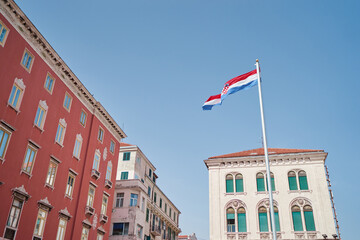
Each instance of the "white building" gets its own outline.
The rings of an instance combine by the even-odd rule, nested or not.
[[[323,150],[309,150],[268,148],[273,191],[276,227],[278,239],[326,239],[337,239],[338,234],[335,227],[333,211],[324,163],[327,155]],[[253,240],[264,239],[272,239],[271,232],[268,194],[267,189],[265,160],[263,148],[212,157],[204,161],[209,171],[209,197],[210,219],[210,240],[241,239],[249,239]]]
[[[115,197],[113,205],[113,212],[111,218],[111,231],[109,239],[113,240],[117,239],[156,240],[177,240],[177,236],[181,231],[179,227],[179,218],[180,212],[161,190],[156,183],[158,177],[155,172],[156,169],[143,153],[137,146],[124,143],[121,143],[117,172],[115,188]]]

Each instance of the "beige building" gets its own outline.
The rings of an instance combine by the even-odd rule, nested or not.
[[[177,236],[181,231],[179,227],[179,216],[181,212],[175,206],[161,190],[156,183],[158,177],[155,173],[156,169],[154,166],[137,146],[124,143],[121,143],[120,148],[119,160],[117,170],[115,189],[115,197],[113,205],[113,212],[111,218],[111,230],[109,239],[160,240],[164,239],[169,240],[178,240]]]
[[[330,197],[327,176],[324,165],[327,153],[322,150],[309,150],[268,148],[269,155],[275,214],[275,222],[278,239],[338,239],[338,235],[333,214],[333,203]],[[209,197],[210,219],[210,240],[241,239],[257,240],[264,239],[272,239],[266,176],[265,158],[263,149],[256,149],[213,157],[204,161],[209,171]]]

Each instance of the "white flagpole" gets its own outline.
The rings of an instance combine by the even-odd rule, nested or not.
[[[273,199],[272,190],[271,179],[269,162],[267,144],[264,115],[263,108],[262,98],[261,85],[261,81],[259,67],[259,62],[257,58],[256,63],[256,67],[258,78],[258,84],[259,98],[261,115],[262,127],[263,140],[266,168],[267,183],[269,194],[270,208],[271,226],[272,230],[273,240],[277,239],[276,235],[275,220],[274,210]]]

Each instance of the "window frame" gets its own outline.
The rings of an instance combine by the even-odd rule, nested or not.
[[[121,172],[120,180],[128,180],[128,173],[130,172],[126,171],[123,171],[125,172]]]
[[[49,94],[52,95],[56,79],[55,81],[55,79],[48,71],[44,82],[44,87]],[[51,89],[48,89],[47,82],[48,84],[48,79],[51,79],[52,80]]]
[[[30,73],[33,66],[34,61],[35,59],[34,55],[25,47],[25,49],[21,59],[20,64],[28,73]],[[28,60],[29,58],[26,59],[26,63],[24,65],[23,63],[25,59],[25,54],[28,54],[28,58],[30,56],[32,58],[30,62],[30,65],[31,66],[27,67],[28,64]]]
[[[26,148],[25,154],[21,169],[21,172],[26,174],[30,176],[31,178],[32,174],[32,173],[35,163],[37,152],[39,148],[30,142],[29,142]],[[29,160],[31,157],[32,153],[34,153],[32,158],[30,162]],[[31,150],[30,155],[28,155],[28,150]],[[29,171],[27,170],[29,167],[30,164],[30,168]],[[27,159],[27,156],[29,156],[29,159]],[[26,163],[26,168],[25,166]]]
[[[87,113],[84,109],[81,110],[80,119],[80,124],[84,127],[86,127]]]
[[[94,170],[99,171],[100,164],[101,160],[101,153],[99,149],[96,149],[94,155],[93,163],[92,168]]]
[[[34,125],[34,126],[38,128],[42,131],[44,131],[44,126],[47,115],[48,109],[48,107],[45,100],[44,101],[40,100],[35,114]],[[43,110],[43,114],[41,115],[41,119],[39,119],[40,117],[40,111],[38,116],[38,113],[39,109],[42,110]]]
[[[4,235],[5,238],[6,230],[8,229],[15,232],[14,235],[16,238],[16,235],[21,217],[24,203],[25,201],[22,199],[15,197],[14,197],[11,204],[7,220],[5,224],[5,228]],[[18,201],[21,206],[20,207],[15,205],[14,206],[14,201]],[[15,218],[16,220],[16,224],[15,228],[13,225],[14,221]],[[12,225],[9,225],[10,217],[10,216],[12,217],[11,223],[10,224]],[[14,212],[15,213],[11,216],[11,214],[14,207]],[[17,217],[14,217],[15,216]]]
[[[75,140],[75,142],[73,152],[73,157],[77,159],[78,160],[80,160],[81,149],[82,147],[83,139],[81,135],[82,134],[77,134]]]
[[[124,192],[118,193],[120,192],[116,193],[116,198],[115,207],[120,208],[124,206],[124,196],[125,196]]]
[[[104,134],[105,134],[104,130],[100,125],[99,127],[98,134],[97,138],[99,142],[100,141],[102,144],[104,140]]]
[[[2,42],[0,39],[0,46],[4,47],[8,36],[10,31],[10,29],[3,23],[4,22],[0,20],[0,25],[3,27],[0,27],[0,36],[1,36],[4,29],[6,30],[6,31],[3,37]]]
[[[123,159],[121,160],[125,161],[129,161],[131,156],[131,152],[124,152],[123,155]]]
[[[12,86],[7,104],[16,111],[19,112],[22,101],[25,91],[26,87],[22,79],[15,78],[14,82]],[[16,90],[19,90],[19,92],[20,92],[18,96],[16,96],[16,92],[17,92]],[[17,99],[16,103],[14,106],[14,102],[16,98]],[[15,92],[13,95],[14,87],[16,88]]]
[[[102,200],[101,211],[100,213],[104,215],[106,215],[107,209],[109,198],[109,196],[104,193],[103,196]],[[104,199],[106,199],[105,203],[104,200]]]
[[[49,212],[45,210],[40,207],[39,208],[39,209],[35,224],[33,235],[35,237],[41,238],[42,240],[44,232],[46,224],[47,217],[48,213]],[[45,215],[45,217],[40,216],[40,212],[44,213]],[[39,225],[38,224],[39,218],[40,220],[40,221]],[[40,231],[41,232],[36,232],[36,231]],[[38,229],[37,226],[39,226]],[[41,225],[42,223],[42,227]]]
[[[57,132],[56,130],[55,143],[56,143],[63,147],[63,144],[65,136],[67,125],[67,124],[64,118],[62,119],[60,119],[58,125]],[[59,136],[59,129],[61,126],[62,130]]]
[[[0,152],[0,161],[4,162],[8,147],[10,142],[11,136],[13,131],[7,127],[0,123],[0,131],[3,131],[3,133],[0,139],[0,150],[2,153]],[[6,132],[7,136],[5,144],[4,143],[4,138]]]
[[[115,151],[116,144],[114,140],[113,141],[111,138],[110,143],[109,151],[114,155]]]
[[[92,184],[90,182],[89,187],[87,198],[87,201],[86,206],[90,207],[94,207],[93,206],[95,200],[95,197],[96,187]],[[93,190],[93,192],[91,195],[91,190]]]
[[[66,234],[66,230],[68,219],[63,217],[59,217],[59,221],[58,228],[56,236],[56,240],[64,240]],[[61,221],[65,222],[63,223],[65,224],[61,225]]]
[[[49,165],[47,174],[46,178],[45,185],[53,189],[54,187],[57,171],[58,166],[58,162],[55,161],[51,159],[49,163]],[[51,169],[50,168],[52,164],[55,166],[55,167]],[[54,175],[49,177],[49,172],[50,174]],[[54,171],[51,171],[51,173],[50,172],[50,170],[52,170],[53,170]],[[53,169],[56,169],[54,170]]]
[[[112,163],[110,160],[107,165],[105,179],[111,181],[112,169]]]
[[[69,112],[70,112],[72,104],[73,97],[66,91],[65,94],[63,103],[63,107]],[[69,99],[69,103],[68,104],[70,106],[66,106],[67,104],[67,101],[66,100]]]
[[[72,199],[74,187],[75,185],[76,175],[72,172],[70,170],[68,176],[67,180],[65,192],[65,196],[71,199]],[[69,187],[68,188],[69,184],[69,178],[72,178],[73,182],[72,180],[72,185]]]
[[[138,202],[138,196],[139,198],[138,194],[134,193],[131,193],[130,196],[130,200],[129,207],[136,207]]]

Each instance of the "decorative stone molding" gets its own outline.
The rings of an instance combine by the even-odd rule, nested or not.
[[[86,219],[82,221],[83,225],[88,228],[91,228],[92,226],[91,222],[87,219]]]
[[[105,229],[101,226],[97,228],[98,232],[105,234],[106,233]]]
[[[72,217],[69,212],[66,206],[65,209],[60,210],[59,213],[60,216],[63,217],[67,218],[67,220],[70,220],[71,216]]]
[[[236,235],[232,233],[227,233],[227,240],[235,240],[236,239]]]
[[[14,196],[23,200],[26,201],[31,197],[25,189],[23,184],[22,186],[18,187],[12,189],[13,193]]]
[[[76,139],[79,139],[82,143],[83,140],[82,135],[80,133],[76,135]]]
[[[268,198],[261,200],[257,205],[257,209],[262,206],[266,207],[267,208],[271,207],[270,206],[270,202],[269,198]],[[278,202],[275,200],[273,200],[273,202],[274,206],[278,207]]]
[[[98,218],[96,213],[93,218],[92,228],[95,229],[97,224],[97,220]]]
[[[232,208],[236,211],[238,208],[242,207],[246,209],[246,206],[244,202],[240,200],[236,199],[229,201],[226,205],[225,209],[227,209],[231,207]]]
[[[308,205],[312,206],[312,205],[309,199],[302,197],[299,197],[295,198],[295,199],[291,201],[290,206],[290,208],[295,205],[297,205],[301,207],[305,207],[303,206]]]
[[[65,127],[66,129],[67,125],[67,124],[64,118],[63,118],[59,120],[59,123]]]
[[[103,160],[106,161],[107,155],[107,147],[105,147],[103,153]]]
[[[53,207],[48,200],[48,199],[46,196],[45,199],[42,199],[38,201],[38,203],[39,207],[43,208],[48,211],[50,212],[51,211]]]
[[[39,104],[43,109],[47,111],[48,110],[48,106],[45,99],[43,102],[41,99],[39,102]]]

